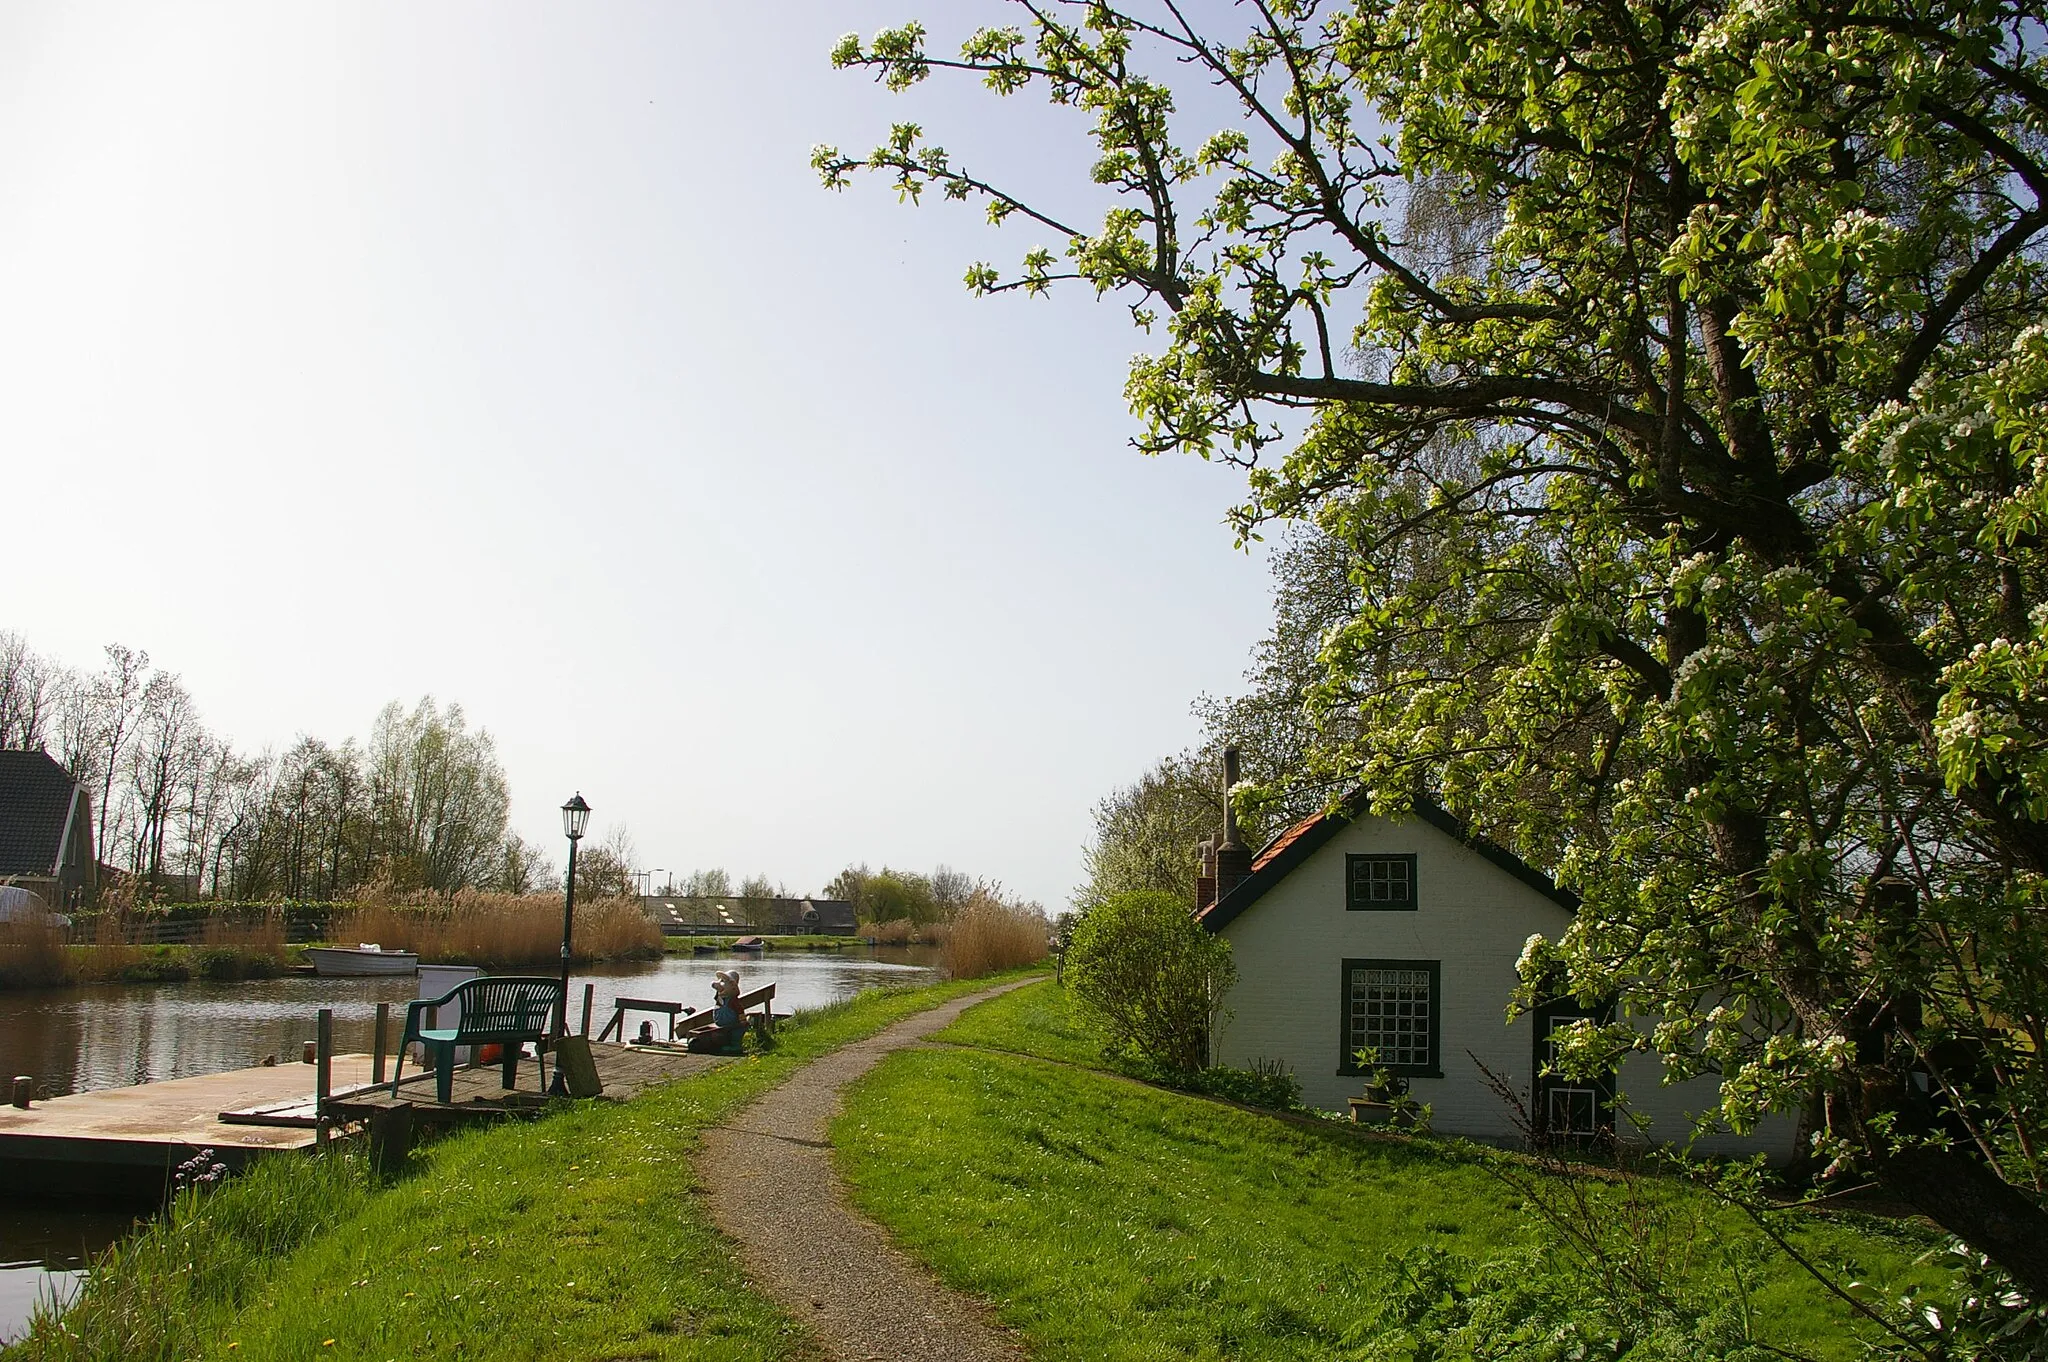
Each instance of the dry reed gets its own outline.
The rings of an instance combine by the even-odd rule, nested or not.
[[[51,986],[68,982],[71,977],[70,961],[65,945],[65,934],[62,925],[53,918],[41,918],[0,924],[0,987],[19,988]]]
[[[451,899],[369,903],[335,917],[329,938],[340,943],[374,942],[391,949],[411,950],[430,961],[494,966],[555,966],[560,960],[562,902],[550,895],[521,896],[463,891]],[[611,898],[577,905],[572,943],[577,962],[658,957],[662,951],[662,936],[634,898]]]
[[[944,945],[951,924],[944,922],[912,923],[907,917],[887,921],[861,923],[858,928],[859,934],[872,940],[879,945],[901,946],[914,944],[932,946]]]
[[[978,886],[950,923],[944,941],[943,964],[951,978],[975,978],[1044,960],[1049,952],[1048,924],[1039,905],[1006,901],[994,886]]]

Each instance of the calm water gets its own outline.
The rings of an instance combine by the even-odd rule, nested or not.
[[[402,1024],[404,1002],[417,996],[416,978],[335,979],[295,977],[266,981],[92,986],[0,993],[0,1081],[18,1074],[34,1075],[43,1094],[52,1096],[209,1073],[259,1064],[269,1054],[294,1063],[305,1041],[313,1039],[317,1009],[334,1008],[337,1050],[370,1050],[377,1002],[394,1003],[393,1031]],[[688,956],[581,972],[572,978],[571,1021],[576,1024],[583,982],[594,983],[593,1035],[611,1018],[613,997],[666,999],[709,1008],[712,976],[720,969],[739,968],[743,990],[774,981],[778,1013],[822,1006],[874,986],[918,982],[933,976],[927,948],[880,948],[839,953],[772,952],[764,958],[730,955]],[[68,1295],[87,1261],[132,1226],[133,1214],[56,1207],[0,1207],[0,1342],[19,1335],[36,1299]],[[629,1029],[648,1014],[632,1014]]]

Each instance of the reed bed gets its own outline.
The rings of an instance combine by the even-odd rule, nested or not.
[[[950,924],[939,921],[913,924],[907,917],[880,922],[867,922],[859,924],[858,931],[861,936],[869,938],[879,945],[917,945],[940,946],[944,944]]]
[[[1049,953],[1048,923],[1039,905],[1006,901],[993,887],[978,887],[949,923],[943,944],[943,964],[948,976],[957,979],[976,978],[1042,961]]]
[[[21,988],[52,986],[68,982],[71,976],[71,963],[66,949],[64,928],[55,919],[0,923],[0,987]]]
[[[387,948],[409,950],[435,962],[479,964],[492,967],[558,965],[561,953],[562,903],[551,895],[518,896],[464,891],[451,899],[368,903],[335,917],[330,937],[338,943],[375,942]],[[577,963],[661,957],[663,937],[634,898],[610,898],[577,905],[572,944]]]
[[[201,943],[192,952],[194,972],[205,978],[220,980],[274,977],[282,973],[288,963],[286,927],[281,914],[271,913],[255,919],[221,918],[206,922]]]

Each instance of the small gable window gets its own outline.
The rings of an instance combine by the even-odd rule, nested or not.
[[[1412,854],[1353,854],[1346,857],[1347,879],[1347,911],[1412,911],[1418,908],[1416,889],[1416,856]]]
[[[1441,1077],[1440,1038],[1440,961],[1350,959],[1344,962],[1343,1031],[1341,1073],[1362,1073],[1384,1068],[1399,1076]],[[1372,1052],[1374,1063],[1361,1065],[1357,1059],[1360,1051]]]

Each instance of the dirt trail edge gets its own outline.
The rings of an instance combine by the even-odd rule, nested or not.
[[[852,1209],[833,1164],[828,1125],[839,1109],[841,1090],[887,1056],[947,1026],[966,1008],[1029,982],[1028,978],[955,999],[810,1063],[730,1121],[707,1131],[696,1163],[715,1222],[741,1245],[746,1266],[756,1282],[813,1331],[840,1362],[1019,1362],[1029,1354],[995,1324],[985,1304],[947,1288],[895,1247],[882,1229]]]

